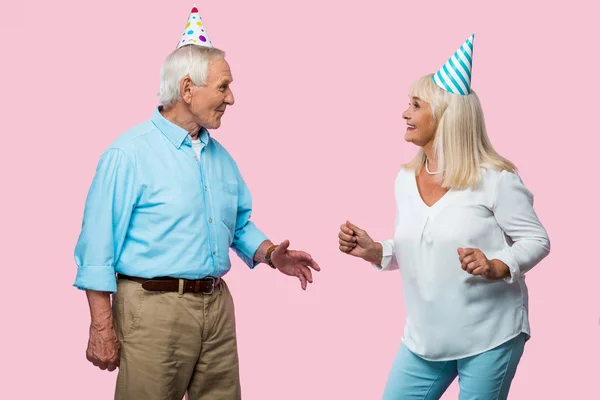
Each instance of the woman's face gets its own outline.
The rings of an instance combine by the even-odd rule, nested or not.
[[[410,99],[409,106],[402,115],[407,124],[407,129],[405,135],[405,140],[418,146],[422,147],[433,141],[437,125],[434,121],[433,118],[432,110],[429,104],[417,97],[411,97]]]

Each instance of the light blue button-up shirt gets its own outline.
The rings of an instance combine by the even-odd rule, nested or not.
[[[191,138],[185,130],[165,119],[157,107],[149,121],[143,122],[122,135],[102,154],[86,200],[81,232],[75,250],[75,259],[78,269],[74,286],[78,288],[112,292],[116,291],[116,273],[147,278],[169,276],[187,279],[197,279],[209,276],[220,277],[226,274],[230,268],[229,247],[251,268],[258,264],[252,259],[258,247],[267,238],[250,220],[252,208],[251,196],[234,160],[224,148],[203,128],[199,136],[202,144],[200,159],[191,147]]]

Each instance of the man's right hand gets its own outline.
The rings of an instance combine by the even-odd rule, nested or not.
[[[340,251],[376,264],[381,264],[383,251],[381,244],[374,242],[367,232],[351,223],[348,220],[346,223],[341,225],[339,235],[339,247]]]
[[[90,324],[89,339],[86,354],[86,358],[94,365],[98,367],[102,370],[114,371],[119,365],[119,352],[120,344],[112,324],[97,324],[93,322]]]
[[[88,346],[86,352],[86,358],[94,365],[98,367],[102,370],[114,371],[119,365],[120,354],[119,354],[120,344],[113,325],[110,297],[110,293],[91,290],[86,290],[88,300],[90,308],[91,318]]]

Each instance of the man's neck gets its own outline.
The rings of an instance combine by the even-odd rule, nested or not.
[[[198,139],[199,137],[200,127],[191,113],[187,109],[187,107],[180,102],[178,102],[172,106],[168,107],[163,107],[161,111],[160,110],[162,116],[169,121],[187,131],[193,140]]]

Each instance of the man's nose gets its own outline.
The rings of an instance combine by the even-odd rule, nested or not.
[[[229,88],[229,91],[225,99],[225,103],[229,104],[227,105],[232,105],[235,103],[235,99],[232,91]]]

